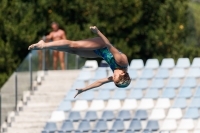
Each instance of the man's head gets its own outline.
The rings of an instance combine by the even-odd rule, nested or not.
[[[58,23],[54,22],[52,22],[51,26],[53,30],[53,31],[57,31],[59,28],[59,27]]]
[[[122,70],[116,70],[114,71],[113,80],[116,86],[120,88],[124,88],[128,86],[130,84],[131,80],[128,73]]]

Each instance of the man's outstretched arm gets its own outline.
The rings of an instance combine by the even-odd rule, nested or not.
[[[49,33],[49,35],[45,36],[45,40],[43,41],[48,42],[52,39],[52,33]]]
[[[89,90],[100,86],[106,83],[110,82],[114,81],[113,80],[112,76],[107,78],[101,79],[96,81],[90,85],[84,88],[80,89],[75,89],[78,91],[74,97],[74,99],[77,95],[81,93]]]

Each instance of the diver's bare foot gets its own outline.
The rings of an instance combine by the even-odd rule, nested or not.
[[[44,48],[45,44],[46,43],[42,40],[41,39],[38,43],[30,45],[28,48],[28,50],[40,50]]]

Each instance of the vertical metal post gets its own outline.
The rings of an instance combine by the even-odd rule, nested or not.
[[[79,60],[80,58],[77,54],[77,69],[79,69]]]
[[[65,66],[67,70],[68,68],[68,53],[66,51],[65,56]]]
[[[30,52],[29,57],[29,65],[30,79],[30,91],[32,91],[32,52]]]
[[[42,57],[43,55],[42,60],[42,70],[45,71],[46,67],[46,57],[45,59],[46,55],[45,49],[43,49],[42,52]]]
[[[17,110],[17,106],[18,96],[18,85],[17,72],[15,72],[15,110]]]
[[[45,71],[46,67],[46,52],[44,48],[42,51],[42,70]],[[43,36],[43,41],[46,41],[46,36]]]
[[[76,55],[76,68],[74,69],[78,69],[79,61],[79,57],[80,56]]]
[[[2,126],[1,122],[2,120],[1,116],[3,116],[1,114],[2,110],[1,112],[2,108],[1,105],[1,92],[0,95],[0,130],[2,130],[1,126],[2,128],[1,124]]]

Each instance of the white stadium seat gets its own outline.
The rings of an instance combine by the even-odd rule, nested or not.
[[[78,80],[90,80],[91,78],[91,71],[86,70],[82,70],[79,75],[77,79]]]
[[[74,107],[73,108],[74,111],[83,111],[88,109],[88,102],[85,100],[77,100],[75,103]]]
[[[137,101],[134,99],[125,99],[124,103],[121,109],[126,110],[133,110],[137,108]]]
[[[174,130],[177,128],[177,123],[175,119],[165,119],[163,122],[161,129],[162,130],[171,130],[169,131]]]
[[[174,68],[175,65],[174,60],[175,59],[169,58],[165,58],[162,60],[161,67],[161,68],[165,68],[170,69]]]
[[[200,77],[200,68],[190,68],[190,69],[187,76],[189,77],[193,77],[198,78]],[[199,63],[200,65],[200,62]]]
[[[195,128],[200,130],[200,119],[199,119],[196,126],[197,127]]]
[[[104,101],[102,100],[93,100],[89,109],[89,110],[100,111],[98,110],[103,110],[105,107]]]
[[[97,69],[93,78],[93,79],[98,80],[99,79],[106,78],[107,77],[107,73],[106,70],[101,69]]]
[[[121,105],[120,100],[114,99],[110,99],[112,100],[108,100],[108,103],[105,109],[106,110],[117,110],[121,108]]]
[[[200,130],[194,130],[193,133],[200,133]]]
[[[188,58],[179,58],[177,62],[176,67],[181,68],[186,68],[190,67],[190,62]]]
[[[148,59],[145,65],[145,68],[148,69],[157,69],[159,67],[159,63],[158,59]]]
[[[153,109],[152,111],[149,119],[152,120],[160,120],[165,118],[165,113],[164,109]]]
[[[130,64],[130,67],[128,68],[132,69],[136,69],[136,70],[144,68],[144,63],[142,59],[133,59]]]
[[[175,68],[172,73],[172,76],[170,77],[175,78],[183,78],[185,75],[185,70],[182,68]]]
[[[194,129],[194,123],[193,119],[181,119],[178,129],[183,130],[190,130]]]
[[[147,109],[151,109],[155,106],[154,105],[153,99],[143,98],[140,103],[139,107],[137,108],[141,109],[145,109],[143,110]]]
[[[178,130],[174,133],[190,133],[186,130]]]
[[[65,115],[64,111],[54,111],[51,116],[50,120],[48,121],[55,122],[61,121],[65,120]]]
[[[183,115],[181,109],[179,108],[170,108],[168,112],[167,118],[170,119],[178,119],[182,118]]]
[[[170,100],[167,98],[161,98],[157,99],[157,104],[156,102],[155,108],[157,108],[168,109],[170,106]]]
[[[191,66],[194,67],[200,67],[200,57],[195,57],[197,58],[194,58]]]
[[[98,64],[96,60],[87,60],[85,63],[85,64],[83,68],[83,70],[96,70],[98,68]]]

